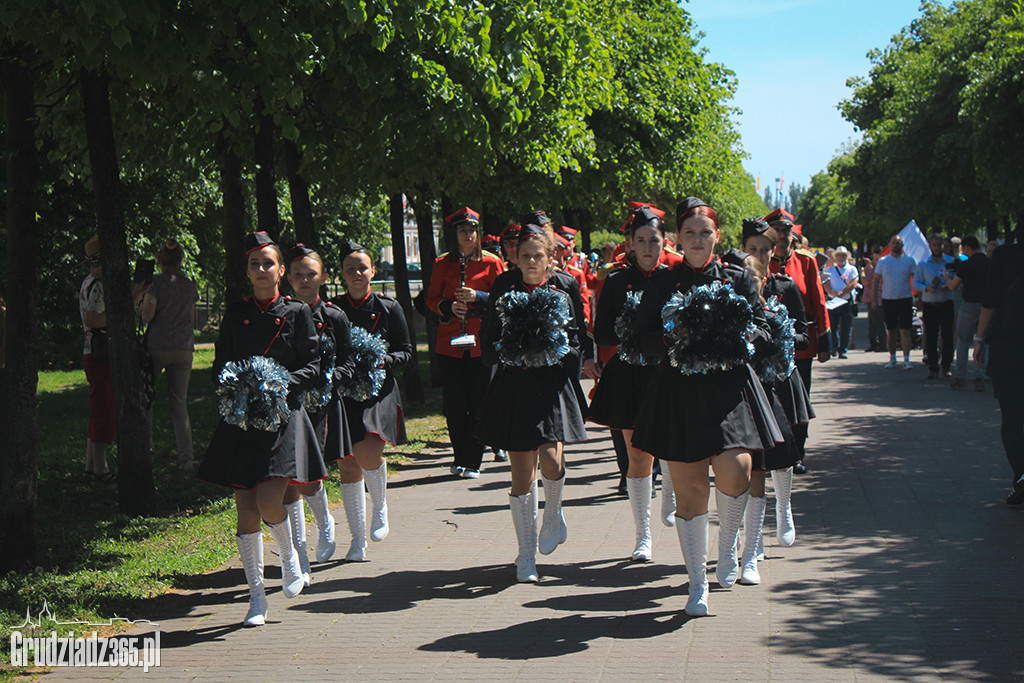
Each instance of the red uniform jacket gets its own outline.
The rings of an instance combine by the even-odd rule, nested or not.
[[[440,324],[435,349],[438,354],[454,357],[463,357],[464,349],[451,347],[451,338],[461,335],[461,320],[452,313],[451,307],[454,302],[455,291],[460,285],[460,265],[458,259],[452,260],[445,256],[436,259],[428,292],[427,304],[430,309],[447,319]],[[479,338],[481,318],[486,307],[489,292],[496,277],[505,270],[504,262],[492,253],[484,251],[480,260],[470,260],[466,262],[465,286],[478,291],[477,300],[470,303],[466,321],[466,332],[477,335],[478,345],[469,348],[472,357],[479,357],[481,353]]]
[[[826,335],[830,329],[828,312],[826,306],[826,297],[824,293],[816,260],[804,252],[794,251],[785,264],[774,258],[769,263],[771,273],[783,272],[794,280],[802,295],[807,319],[809,343],[806,349],[795,351],[795,359],[816,358],[820,350],[819,337]],[[823,350],[829,350],[827,345]]]

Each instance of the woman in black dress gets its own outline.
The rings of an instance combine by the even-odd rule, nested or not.
[[[792,512],[791,498],[793,467],[799,459],[792,429],[792,425],[806,425],[814,416],[807,391],[795,366],[785,379],[769,382],[762,376],[762,385],[771,402],[785,442],[765,451],[755,451],[750,494],[745,514],[745,544],[742,557],[741,583],[754,585],[760,582],[757,562],[762,554],[762,532],[766,504],[765,491],[766,472],[771,472],[775,494],[777,537],[781,545],[790,546],[795,542],[795,529]],[[775,296],[784,308],[786,316],[793,320],[793,346],[795,350],[805,349],[809,341],[807,321],[802,297],[796,284],[787,274],[769,274],[768,266],[777,237],[774,230],[761,219],[744,220],[742,248],[747,253],[748,271],[761,285],[762,301]]]
[[[676,495],[676,528],[690,580],[686,613],[692,616],[706,616],[708,585],[706,575],[708,526],[709,464],[714,471],[720,524],[717,575],[721,587],[731,587],[739,574],[736,552],[739,528],[749,492],[752,450],[769,448],[782,439],[768,401],[744,354],[728,359],[724,369],[702,371],[673,367],[668,354],[669,348],[689,348],[688,339],[701,337],[703,330],[674,329],[667,334],[661,311],[677,292],[682,295],[697,287],[728,285],[749,304],[754,340],[767,340],[768,328],[754,282],[742,268],[723,265],[713,251],[721,236],[716,213],[700,199],[690,197],[677,208],[678,242],[684,253],[684,263],[653,276],[638,309],[637,335],[641,352],[661,361],[652,377],[634,431],[632,445],[668,462]]]
[[[350,324],[344,312],[331,302],[320,298],[320,289],[329,280],[321,255],[303,244],[297,244],[288,252],[288,279],[296,298],[310,307],[320,340],[321,362],[320,383],[313,389],[303,394],[302,399],[317,434],[325,464],[353,455],[353,450],[341,395],[342,390],[351,380],[354,368],[352,356]],[[289,487],[284,500],[289,515],[294,545],[298,553],[307,585],[310,571],[306,542],[304,500],[308,502],[313,514],[318,536],[316,555],[318,562],[327,562],[335,552],[335,521],[329,510],[329,503],[321,481]]]
[[[393,372],[411,359],[412,348],[404,313],[395,299],[371,291],[371,282],[375,274],[375,268],[367,250],[359,244],[349,242],[343,247],[342,274],[348,293],[333,300],[348,317],[352,324],[385,341],[388,348],[381,365],[386,372],[377,392],[367,397],[344,396],[345,408],[355,457],[339,459],[343,499],[353,541],[346,559],[357,561],[365,559],[366,537],[366,521],[364,479],[371,501],[370,539],[376,542],[384,539],[389,531],[386,486],[387,467],[383,453],[385,443],[402,444],[406,442],[406,436],[399,388]],[[357,367],[356,373],[366,371]]]
[[[538,225],[524,225],[518,237],[518,269],[496,279],[482,326],[483,360],[498,367],[488,387],[479,414],[478,437],[483,443],[509,451],[512,481],[509,499],[520,552],[516,561],[518,582],[538,582],[535,552],[549,554],[568,537],[561,507],[561,497],[566,474],[560,444],[586,441],[583,411],[586,402],[579,384],[580,332],[571,296],[553,282],[552,262],[555,244]],[[531,340],[516,332],[509,311],[528,299],[534,302],[546,302],[559,313],[547,319],[531,318],[532,329],[554,319],[558,322],[547,326],[550,337],[534,334]],[[543,481],[545,496],[543,528],[538,536],[536,516],[537,504],[536,473],[539,465]]]
[[[654,457],[632,445],[632,435],[637,413],[656,365],[640,353],[632,336],[637,305],[653,273],[667,269],[659,262],[665,241],[665,222],[647,206],[632,211],[626,230],[631,239],[632,250],[627,258],[628,266],[609,275],[601,290],[594,327],[594,338],[598,346],[618,347],[614,356],[604,365],[590,405],[589,419],[621,432],[627,446],[629,465],[626,476],[626,486],[636,527],[636,542],[632,557],[633,561],[646,562],[652,559],[650,520]]]
[[[319,344],[312,312],[306,304],[280,295],[278,287],[286,266],[280,249],[264,231],[246,236],[247,274],[253,287],[253,295],[228,306],[221,323],[212,371],[215,383],[222,384],[221,372],[229,362],[237,363],[259,355],[272,359],[289,371],[288,397],[289,418],[277,431],[264,431],[250,425],[247,430],[223,420],[218,424],[196,476],[202,480],[234,488],[237,513],[237,541],[250,591],[250,606],[244,622],[248,627],[265,624],[267,605],[263,583],[263,546],[260,520],[266,522],[277,542],[282,568],[284,594],[292,598],[300,593],[304,584],[299,558],[295,552],[283,499],[289,484],[318,482],[327,476],[313,427],[298,397],[317,384],[319,372]]]

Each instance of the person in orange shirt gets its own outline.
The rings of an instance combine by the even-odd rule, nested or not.
[[[453,239],[448,242],[456,247],[436,260],[428,292],[427,306],[443,318],[438,330],[435,347],[441,369],[444,412],[454,455],[451,473],[462,478],[478,478],[485,446],[473,436],[477,413],[492,372],[481,360],[480,328],[482,314],[488,302],[488,294],[496,277],[506,269],[498,256],[482,250],[479,231],[479,214],[467,206],[445,218]]]

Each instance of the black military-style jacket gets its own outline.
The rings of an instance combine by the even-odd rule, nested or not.
[[[337,305],[332,302],[319,299],[312,308],[312,312],[317,332],[321,335],[330,335],[334,342],[335,354],[335,365],[333,373],[333,385],[336,393],[351,380],[355,367],[352,350],[351,339],[351,324],[345,312]]]
[[[378,293],[372,293],[362,302],[355,302],[346,294],[332,299],[332,303],[341,309],[347,316],[351,324],[358,326],[371,333],[380,336],[388,342],[389,350],[384,362],[390,377],[392,369],[403,365],[411,360],[412,350],[408,328],[402,308],[394,299]]]
[[[619,345],[619,338],[615,330],[616,322],[624,307],[627,295],[632,292],[644,291],[654,273],[667,270],[666,266],[659,263],[650,274],[646,274],[638,267],[634,265],[615,271],[609,275],[601,290],[594,325],[594,340],[598,345],[611,347]]]
[[[809,343],[809,336],[805,310],[802,296],[798,287],[792,278],[784,274],[770,274],[767,279],[762,291],[762,296],[767,301],[772,295],[777,296],[780,302],[786,307],[789,317],[794,320],[794,347],[799,350],[806,349]]]
[[[229,305],[221,322],[212,370],[214,383],[218,383],[219,374],[228,362],[244,360],[253,356],[262,355],[273,359],[290,371],[289,396],[316,387],[319,370],[319,340],[312,312],[306,303],[279,294],[263,312],[251,296]]]

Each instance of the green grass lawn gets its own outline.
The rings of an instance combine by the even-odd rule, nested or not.
[[[215,569],[235,554],[233,497],[228,489],[206,484],[174,466],[174,441],[163,378],[158,382],[154,421],[154,471],[159,507],[156,517],[128,517],[117,513],[116,483],[105,485],[82,477],[88,413],[88,386],[82,370],[39,373],[38,406],[40,433],[38,460],[38,559],[35,571],[0,576],[0,643],[10,640],[10,629],[22,623],[27,609],[37,614],[45,602],[58,620],[105,621],[111,617],[150,618],[146,611],[147,599],[191,586],[190,577]],[[444,422],[439,415],[439,392],[429,389],[426,403],[406,405],[407,428],[410,444],[387,451],[389,464],[401,464],[424,448],[448,442]],[[189,409],[197,455],[202,453],[218,419],[210,372],[213,350],[197,350],[189,390]],[[335,470],[326,485],[330,499],[340,501]],[[115,447],[109,454],[112,469],[117,470]],[[9,662],[7,648],[0,648],[4,662]],[[421,354],[421,364],[426,377],[426,354]]]

